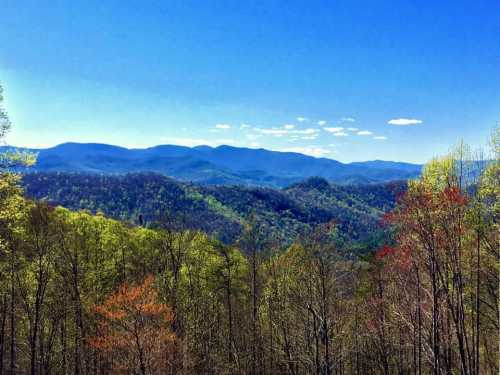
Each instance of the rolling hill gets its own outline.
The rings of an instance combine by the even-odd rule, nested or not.
[[[101,212],[108,216],[139,225],[154,226],[159,220],[168,217],[185,227],[202,230],[230,244],[241,234],[244,225],[252,217],[262,223],[269,236],[281,243],[289,243],[311,226],[333,220],[338,224],[339,238],[351,241],[357,246],[368,243],[380,235],[379,221],[382,214],[394,206],[397,195],[406,189],[406,182],[398,182],[364,185],[334,185],[322,178],[314,177],[282,189],[262,187],[203,185],[181,182],[159,174],[143,173],[120,175],[103,175],[56,172],[25,173],[22,181],[28,197],[44,200],[74,210],[85,209],[94,213]]]

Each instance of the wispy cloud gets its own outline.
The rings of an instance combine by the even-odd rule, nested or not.
[[[293,147],[282,149],[279,151],[286,152],[292,152],[299,153],[315,157],[322,157],[326,155],[331,154],[331,151],[327,149],[317,146],[307,146],[303,147]]]
[[[255,131],[262,134],[268,135],[272,135],[278,137],[295,134],[296,135],[309,135],[314,134],[319,132],[319,129],[309,128],[303,130],[299,130],[291,128],[286,128],[286,124],[285,127],[281,128],[254,128],[254,132]]]
[[[308,121],[309,120],[305,117],[300,117],[300,116],[296,118],[297,121],[302,122]]]
[[[215,126],[216,129],[229,129],[232,127],[228,124],[224,124],[221,123],[217,124]]]
[[[373,139],[378,140],[385,140],[388,138],[385,136],[376,136],[374,137],[373,138]]]
[[[334,136],[339,137],[344,137],[348,136],[348,133],[342,131],[340,132],[333,133]]]
[[[417,119],[403,118],[400,118],[396,119],[392,119],[388,121],[388,124],[392,125],[401,126],[405,126],[422,124],[423,122],[424,121]]]
[[[350,123],[356,122],[356,119],[355,119],[351,117],[342,117],[340,121],[343,122],[352,122]]]
[[[269,135],[278,136],[282,136],[290,133],[290,131],[285,129],[265,129],[255,128],[254,130],[262,134]]]
[[[318,129],[308,128],[309,129],[301,130],[294,130],[293,133],[298,134],[311,134],[318,133],[319,131]]]
[[[316,123],[320,126],[323,126],[327,124],[327,121],[323,120],[321,120]]]
[[[245,129],[250,128],[250,125],[244,123],[240,125],[240,129]]]
[[[348,127],[347,130],[350,131],[355,132],[359,130],[359,128],[353,127]]]
[[[284,124],[284,129],[289,130],[291,130],[295,128],[295,125],[290,124],[286,124],[285,126]]]
[[[318,134],[314,134],[312,135],[304,136],[300,139],[307,140],[313,140],[317,138],[318,136]]]
[[[365,130],[363,131],[359,131],[357,134],[361,136],[366,136],[374,134],[370,131]]]
[[[342,127],[324,127],[326,128],[322,128],[326,131],[331,133],[335,133],[343,131],[345,129]]]

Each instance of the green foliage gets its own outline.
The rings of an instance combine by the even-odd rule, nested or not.
[[[285,245],[292,243],[301,233],[305,233],[313,226],[333,220],[337,222],[341,239],[352,244],[353,249],[364,249],[377,238],[381,236],[379,222],[381,215],[394,207],[397,196],[404,192],[406,186],[404,182],[373,185],[338,186],[330,184],[322,179],[312,179],[282,190],[233,186],[218,186],[206,187],[182,183],[157,174],[131,174],[123,176],[103,176],[61,173],[36,173],[24,175],[23,182],[29,196],[65,206],[73,210],[86,209],[93,213],[102,212],[111,217],[137,224],[153,227],[166,218],[177,221],[181,227],[204,231],[227,243],[234,243],[242,233],[244,226],[252,215],[265,232],[265,236]]]
[[[34,165],[36,161],[36,154],[29,152],[17,149],[9,150],[4,152],[0,152],[0,171],[13,168],[20,167],[28,167]],[[12,125],[7,112],[3,104],[4,99],[3,94],[3,88],[0,83],[0,143],[3,142],[6,135],[9,131]]]

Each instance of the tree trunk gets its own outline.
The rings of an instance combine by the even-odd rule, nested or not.
[[[15,289],[15,252],[12,248],[11,261],[11,278],[10,313],[10,326],[11,330],[10,335],[10,370],[9,375],[16,375],[16,333],[15,304],[15,300],[16,296]]]

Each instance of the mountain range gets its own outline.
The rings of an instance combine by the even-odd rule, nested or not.
[[[154,172],[181,180],[207,185],[237,185],[279,187],[284,187],[316,175],[336,184],[360,184],[385,182],[393,180],[402,180],[419,176],[422,165],[399,162],[377,160],[364,162],[344,163],[331,159],[313,157],[298,153],[272,151],[264,149],[241,148],[223,145],[218,147],[200,146],[192,148],[174,145],[162,145],[144,149],[130,149],[106,144],[88,143],[64,143],[54,147],[43,149],[28,149],[38,154],[37,163],[26,172],[46,172],[50,171],[101,174],[121,174],[143,172]],[[4,146],[3,151],[14,147]]]

